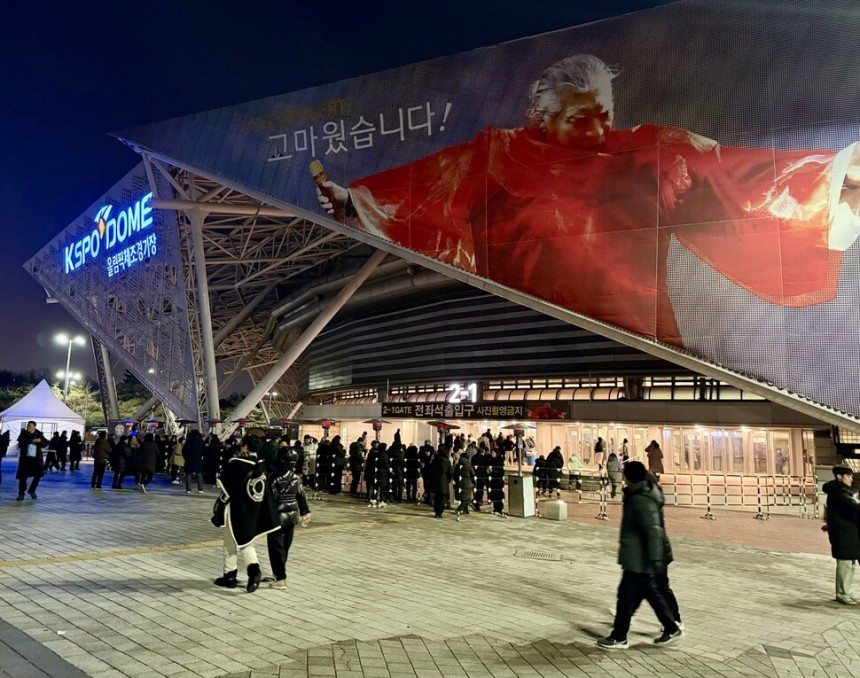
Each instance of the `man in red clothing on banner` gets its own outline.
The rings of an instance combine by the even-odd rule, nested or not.
[[[860,234],[860,143],[839,151],[794,151],[723,147],[714,141],[679,128],[644,123],[629,130],[612,130],[614,70],[593,55],[574,55],[548,67],[533,88],[527,126],[511,130],[487,128],[473,140],[441,150],[413,163],[351,182],[347,189],[329,181],[321,182],[320,205],[330,214],[344,214],[345,223],[433,258],[579,313],[678,346],[684,345],[667,290],[667,253],[673,240],[740,287],[769,303],[792,307],[820,304],[835,297],[842,254]],[[707,310],[708,290],[702,290],[702,306]]]

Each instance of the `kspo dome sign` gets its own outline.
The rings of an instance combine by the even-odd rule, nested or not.
[[[153,194],[149,192],[129,206],[120,210],[112,217],[113,206],[109,205],[102,206],[97,212],[93,220],[94,226],[92,231],[63,248],[64,269],[66,274],[76,271],[87,263],[96,259],[101,253],[113,250],[132,240],[137,234],[151,227],[153,223],[153,219],[151,202]],[[118,256],[109,258],[107,266],[109,277],[156,253],[155,233],[133,243],[119,251]]]

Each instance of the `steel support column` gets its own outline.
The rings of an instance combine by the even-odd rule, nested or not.
[[[289,369],[303,352],[359,288],[386,256],[385,252],[377,250],[323,310],[301,335],[289,348],[232,413],[232,418],[237,419],[247,416],[284,373]]]
[[[119,419],[119,415],[118,398],[116,390],[116,384],[114,379],[110,354],[107,348],[104,344],[100,344],[100,348],[104,365],[103,367],[104,371],[107,390],[109,412],[112,419]]]
[[[189,213],[191,224],[193,250],[199,312],[200,333],[203,346],[207,410],[208,416],[215,419],[220,418],[219,396],[217,379],[214,338],[213,337],[209,293],[204,252],[203,231],[203,214],[197,209],[191,209]]]

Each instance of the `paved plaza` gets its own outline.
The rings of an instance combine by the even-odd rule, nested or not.
[[[759,522],[750,515],[719,512],[717,521],[701,520],[697,509],[669,509],[666,517],[677,561],[669,570],[687,627],[686,637],[667,648],[653,646],[659,624],[646,606],[634,620],[629,651],[606,652],[594,643],[609,631],[619,570],[615,564],[618,507],[610,507],[611,521],[595,521],[595,504],[572,505],[572,520],[502,519],[483,514],[434,521],[427,507],[404,506],[370,510],[347,497],[312,503],[313,523],[297,532],[288,567],[289,590],[226,591],[211,584],[221,570],[220,532],[207,524],[215,494],[185,496],[184,489],[157,478],[150,492],[90,490],[86,465],[80,473],[50,474],[40,484],[37,500],[15,501],[14,458],[4,462],[0,501],[0,676],[196,676],[384,678],[645,677],[818,677],[860,675],[860,608],[833,603],[833,567],[819,521],[780,516]],[[259,550],[264,571],[269,573],[264,544]]]

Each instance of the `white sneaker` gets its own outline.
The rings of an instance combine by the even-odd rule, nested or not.
[[[140,484],[139,488],[141,492],[141,493],[146,494],[146,490],[145,486],[141,485]]]
[[[190,490],[186,490],[185,493],[187,495],[188,495],[192,494]]]
[[[199,494],[203,494],[206,492],[203,490],[198,490],[197,493]]]
[[[180,481],[179,480],[175,480],[170,483],[174,485],[179,485],[180,483]]]
[[[386,503],[384,502],[379,502],[378,507],[380,508],[384,508],[386,507]]]

